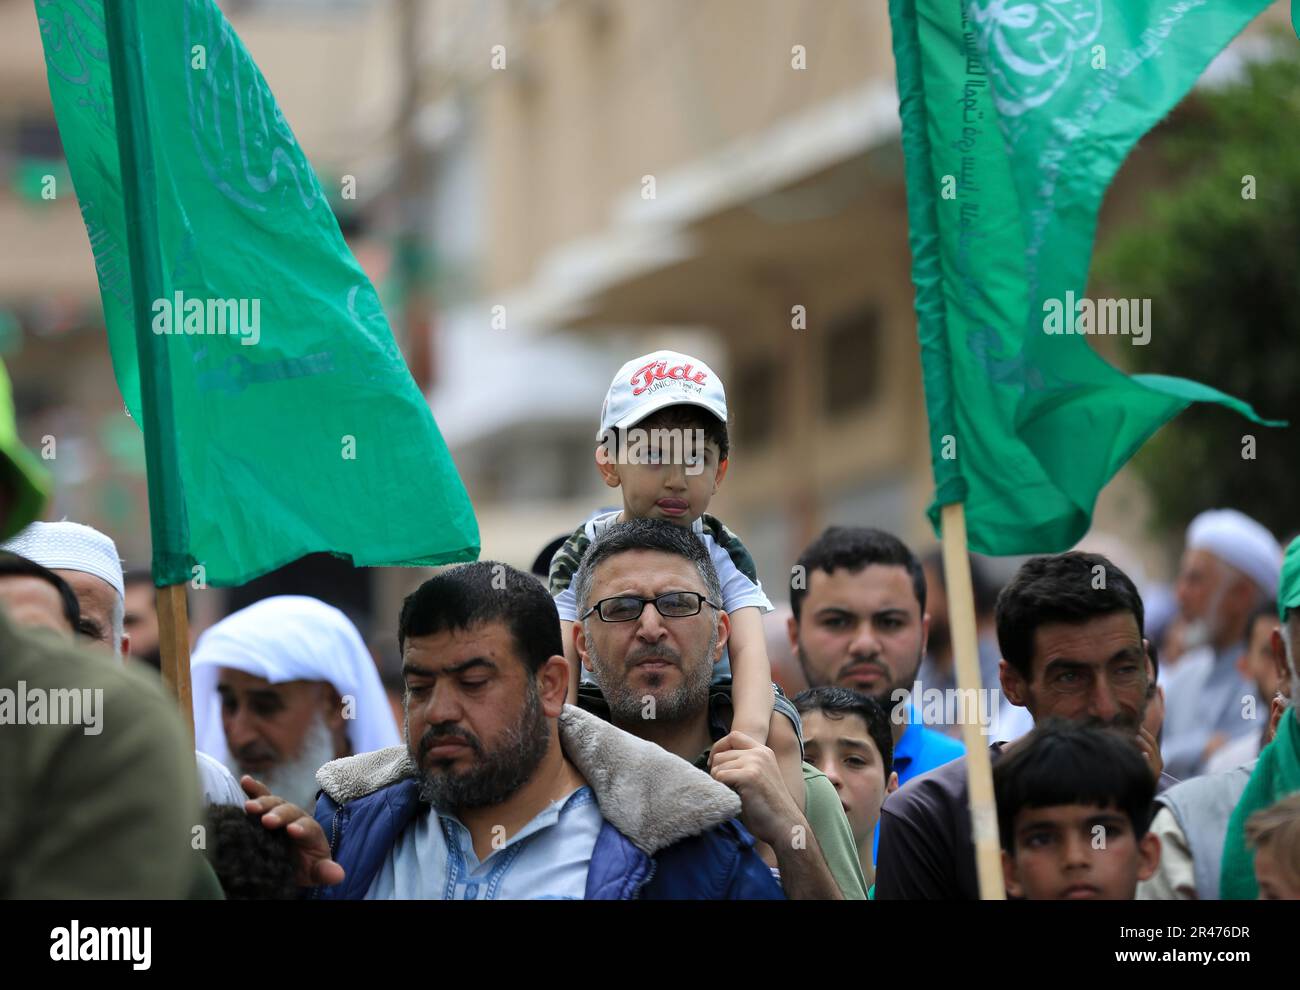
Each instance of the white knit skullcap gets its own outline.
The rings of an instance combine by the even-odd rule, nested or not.
[[[69,570],[87,573],[99,578],[114,588],[118,596],[124,600],[124,583],[122,567],[114,541],[108,536],[89,526],[69,521],[38,522],[31,524],[4,544],[0,548],[22,556],[52,570]]]

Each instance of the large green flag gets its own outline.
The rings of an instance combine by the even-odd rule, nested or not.
[[[1138,347],[1160,332],[1160,301],[1083,301],[1097,216],[1104,191],[1134,143],[1178,102],[1210,61],[1269,0],[890,0],[906,163],[911,248],[936,494],[930,515],[937,528],[940,505],[964,501],[970,547],[992,555],[1066,550],[1086,533],[1098,491],[1157,429],[1195,400],[1221,403],[1261,423],[1247,405],[1202,384],[1163,376],[1122,374],[1096,355],[1085,334],[1119,328]]]
[[[116,377],[128,409],[144,430],[148,460],[154,579],[159,586],[187,581],[199,565],[211,585],[236,585],[311,552],[332,551],[359,565],[436,564],[476,558],[480,541],[472,508],[428,407],[396,348],[374,288],[350,253],[317,179],[258,69],[213,0],[175,0],[137,5],[137,0],[36,0],[51,94],[78,201],[93,249]]]
[[[38,517],[49,495],[49,479],[39,462],[24,446],[19,436],[8,374],[4,364],[0,360],[0,482],[10,490],[11,500],[8,505],[0,505],[0,540],[7,540]]]

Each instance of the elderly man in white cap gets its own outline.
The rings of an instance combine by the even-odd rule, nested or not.
[[[316,794],[316,770],[333,759],[397,745],[402,741],[375,664],[354,625],[341,611],[316,599],[302,596],[277,596],[261,600],[223,619],[200,636],[191,662],[196,744],[198,749],[225,763],[236,776],[250,773],[292,804],[310,807]]]
[[[1289,700],[1278,698],[1270,709],[1272,740],[1256,758],[1229,771],[1205,774],[1170,788],[1158,796],[1150,831],[1160,838],[1161,855],[1157,873],[1139,885],[1137,899],[1254,899],[1259,894],[1248,848],[1247,823],[1253,813],[1300,790],[1300,711]],[[1292,541],[1284,557],[1278,584],[1277,609],[1279,625],[1270,634],[1270,650],[1282,695],[1292,695],[1292,685],[1300,684],[1296,675],[1300,644],[1300,536]]]
[[[1277,594],[1282,555],[1280,544],[1265,527],[1237,510],[1223,509],[1200,513],[1189,527],[1175,592],[1185,624],[1184,639],[1187,651],[1176,667],[1169,671],[1165,684],[1166,716],[1162,746],[1166,772],[1181,780],[1203,772],[1206,761],[1227,741],[1257,731],[1268,716],[1268,701],[1256,697],[1255,686],[1243,677],[1235,663],[1244,650],[1249,617],[1261,603]]]
[[[130,639],[124,630],[124,585],[122,568],[114,540],[92,527],[69,521],[39,522],[33,523],[0,547],[40,564],[64,579],[73,589],[80,605],[81,623],[79,632],[91,640],[105,646],[120,658],[129,652]]]

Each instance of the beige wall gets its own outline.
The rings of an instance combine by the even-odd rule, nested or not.
[[[620,226],[647,173],[662,183],[746,137],[758,135],[871,81],[892,84],[894,70],[885,2],[664,1],[656,3],[561,3],[537,24],[515,22],[508,71],[486,76],[479,106],[488,232],[487,294],[507,292],[533,280],[553,252]],[[819,366],[820,332],[831,317],[870,301],[882,313],[881,385],[870,406],[838,418],[816,411],[821,397],[777,392],[783,426],[768,444],[738,447],[732,473],[713,507],[742,531],[770,518],[774,507],[796,516],[797,489],[806,490],[813,505],[787,536],[790,559],[804,532],[832,522],[872,522],[829,518],[828,504],[849,491],[901,484],[909,503],[900,534],[920,546],[934,542],[924,511],[933,494],[913,304],[903,187],[898,177],[862,171],[869,194],[842,209],[839,226],[766,227],[738,208],[686,225],[696,242],[692,256],[659,272],[630,278],[594,298],[594,315],[563,323],[600,337],[610,326],[700,324],[719,332],[728,352],[725,374],[762,353]],[[1167,556],[1149,540],[1146,492],[1127,471],[1102,493],[1095,527],[1118,534],[1159,574]],[[1149,188],[1165,180],[1141,151],[1122,173],[1103,209],[1100,236],[1141,214]],[[1289,30],[1287,5],[1279,2],[1247,30],[1255,36],[1271,26]],[[787,323],[792,302],[808,306],[810,328],[800,337]],[[806,45],[809,68],[801,73],[789,68],[793,44]],[[646,331],[645,349],[660,345],[655,333]],[[652,223],[655,209],[648,207],[637,215]]]
[[[643,174],[668,182],[701,161],[871,82],[893,83],[889,25],[885,0],[559,0],[548,6],[492,0],[420,0],[424,16],[423,59],[426,111],[450,100],[468,108],[481,162],[482,283],[493,297],[532,282],[557,250],[614,228],[637,198]],[[770,228],[742,206],[690,223],[696,254],[672,270],[612,289],[602,311],[636,326],[700,324],[721,335],[732,368],[751,356],[815,352],[825,321],[866,301],[878,306],[882,315],[881,388],[872,405],[846,417],[804,419],[798,445],[786,431],[767,445],[739,448],[735,468],[715,507],[740,528],[772,506],[786,507],[793,467],[822,504],[854,486],[900,483],[913,495],[905,536],[921,543],[930,535],[922,514],[931,489],[901,180],[887,171],[863,174],[867,192],[828,220]],[[323,170],[357,174],[363,198],[391,176],[398,77],[395,3],[385,0],[360,17],[253,12],[234,20],[309,156]],[[0,306],[20,299],[60,307],[72,299],[98,311],[93,264],[75,204],[69,197],[36,209],[0,192]],[[99,326],[83,326],[62,339],[32,340],[12,365],[18,379],[47,384],[87,412],[121,413]],[[0,126],[25,114],[50,112],[32,0],[0,0]],[[1141,489],[1128,479],[1106,489],[1097,522],[1137,541],[1143,534]],[[478,507],[491,552],[526,564],[531,531],[520,531],[517,513],[488,503]],[[1150,177],[1139,160],[1125,170],[1103,211],[1102,232],[1140,212]],[[535,531],[544,536],[572,510],[565,504],[538,506]],[[1288,5],[1279,1],[1249,31],[1269,24],[1289,32]],[[787,325],[790,304],[807,305],[810,324],[802,339]],[[489,67],[493,44],[506,45],[507,70]],[[807,70],[791,69],[791,45],[807,48]],[[604,336],[611,326],[598,315],[583,331]],[[147,525],[142,511],[126,543],[142,538]],[[814,525],[834,521],[814,504]],[[775,394],[787,419],[790,395]]]
[[[886,4],[813,0],[622,0],[606,3],[559,5],[553,14],[522,33],[514,60],[484,88],[482,110],[491,252],[487,285],[499,292],[528,279],[547,250],[607,226],[617,200],[638,194],[643,175],[660,175],[874,78],[892,75]],[[791,69],[791,47],[805,45],[808,69]]]

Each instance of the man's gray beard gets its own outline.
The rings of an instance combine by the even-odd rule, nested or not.
[[[718,627],[715,622],[707,648],[699,662],[690,665],[683,658],[680,665],[683,675],[681,683],[665,697],[655,696],[652,720],[657,722],[672,723],[686,720],[707,708],[709,687],[712,681],[713,663],[708,661],[716,648],[719,636]],[[593,674],[610,710],[611,722],[624,727],[633,726],[646,720],[646,694],[638,695],[628,682],[626,665],[619,671],[606,670],[592,640],[589,636],[586,641],[593,669]]]
[[[1184,654],[1201,648],[1210,644],[1213,638],[1213,629],[1210,619],[1203,617],[1189,622],[1184,625],[1182,636],[1182,646]]]
[[[1182,634],[1182,646],[1185,653],[1206,646],[1213,646],[1214,641],[1218,638],[1222,624],[1219,612],[1227,593],[1229,580],[1227,575],[1221,575],[1219,584],[1213,593],[1203,615],[1199,619],[1185,622]]]
[[[318,769],[335,758],[335,747],[333,737],[321,714],[317,713],[304,736],[299,757],[275,765],[260,775],[253,774],[268,787],[271,793],[310,813],[315,805],[315,797],[319,789],[316,780],[316,773]],[[233,756],[227,756],[226,765],[238,779],[241,774],[248,772],[239,767]]]
[[[504,802],[533,776],[549,748],[551,727],[541,709],[539,694],[535,680],[530,678],[523,712],[518,722],[504,733],[500,743],[490,751],[486,751],[479,740],[462,735],[478,758],[477,763],[464,773],[457,774],[421,766],[419,741],[410,741],[409,716],[404,719],[404,734],[411,758],[419,769],[419,798],[439,810],[454,811],[494,806]]]

